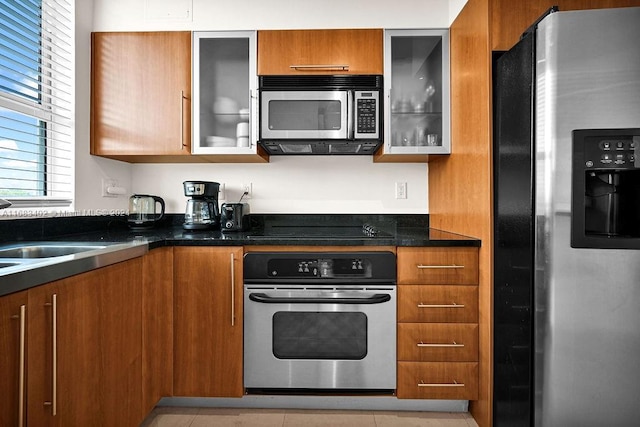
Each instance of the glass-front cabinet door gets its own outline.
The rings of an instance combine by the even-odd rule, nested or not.
[[[449,43],[448,30],[385,30],[384,59],[385,105],[385,142],[377,157],[376,161],[427,161],[430,154],[451,154],[450,138]]]
[[[223,31],[219,32],[193,32],[193,130],[192,153],[199,155],[220,155],[219,161],[224,161],[224,155],[228,156],[230,161],[266,161],[266,154],[264,159],[258,155],[257,136],[257,108],[256,31]]]

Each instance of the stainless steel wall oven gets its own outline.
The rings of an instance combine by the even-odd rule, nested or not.
[[[244,383],[249,392],[253,389],[265,391],[283,389],[390,391],[396,389],[396,271],[395,254],[388,252],[328,253],[322,252],[280,253],[247,253],[244,263]]]

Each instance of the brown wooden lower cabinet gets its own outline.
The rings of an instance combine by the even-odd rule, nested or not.
[[[240,397],[244,394],[243,381],[243,358],[242,265],[243,247],[174,247],[174,395],[179,396],[206,397]]]
[[[399,323],[398,328],[398,349],[397,356],[399,361],[478,361],[478,323],[471,324],[423,323]]]
[[[136,258],[89,273],[91,287],[100,287],[98,304],[100,315],[99,333],[100,363],[100,383],[101,426],[138,426],[145,415],[142,404],[142,365],[143,361],[142,350],[142,258]],[[87,308],[88,312],[93,308]]]
[[[26,381],[23,395],[27,426],[137,426],[143,418],[141,370],[142,366],[141,343],[141,259],[134,259],[27,290],[26,319]]]
[[[398,247],[397,256],[398,285],[413,284],[440,285],[477,285],[479,272],[478,259],[478,247]]]
[[[397,398],[477,400],[479,389],[478,365],[479,353],[478,298],[478,249],[473,247],[464,248],[448,247],[408,247],[398,249],[398,365]]]
[[[1,376],[0,426],[137,426],[143,420],[141,372],[142,368],[141,338],[142,334],[141,309],[141,259],[135,259],[46,284],[0,298],[0,372]]]
[[[430,286],[420,285],[403,285],[398,287],[398,322],[449,322],[478,323],[478,286],[434,285]]]
[[[99,300],[100,296],[100,286],[93,286],[94,272],[29,289],[27,350],[28,354],[26,398],[28,425],[33,426],[78,425],[100,425],[102,416],[100,375],[101,369]],[[54,364],[53,357],[55,353],[57,359]]]
[[[137,426],[162,396],[241,397],[244,393],[242,374],[243,310],[242,247],[175,247],[155,249],[143,257],[105,267],[0,298],[0,392],[4,397],[0,402],[0,425],[17,425],[21,416],[29,426]],[[399,289],[398,362],[397,397],[419,399],[478,399],[478,362],[477,288],[473,286],[445,285],[401,285]],[[423,303],[430,307],[418,308]]]
[[[478,362],[398,362],[397,398],[416,399],[452,399],[473,400],[478,398]]]
[[[142,375],[143,409],[145,414],[149,413],[161,398],[173,395],[173,247],[164,247],[151,250],[142,259],[143,263],[142,294],[142,352],[143,356]]]
[[[0,397],[0,426],[21,426],[25,424],[18,421],[24,419],[24,405],[23,400],[26,396],[22,388],[25,386],[26,374],[24,362],[26,357],[26,342],[20,340],[26,340],[26,320],[28,301],[28,291],[24,291],[0,297]]]

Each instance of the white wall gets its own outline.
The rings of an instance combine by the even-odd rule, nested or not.
[[[428,164],[374,164],[371,157],[350,156],[346,157],[272,157],[269,164],[210,164],[184,165],[174,164],[132,165],[92,157],[88,154],[89,39],[88,31],[84,26],[77,29],[78,45],[78,162],[77,209],[127,208],[127,196],[109,200],[100,196],[100,179],[105,176],[117,179],[131,193],[146,193],[160,195],[167,203],[167,212],[180,213],[184,211],[185,197],[182,191],[182,180],[208,180],[224,183],[228,191],[220,197],[229,201],[238,201],[241,184],[251,182],[253,186],[253,197],[250,201],[252,212],[261,213],[428,213]],[[246,29],[326,28],[446,28],[467,0],[347,0],[304,1],[300,0],[237,0],[224,2],[207,0],[93,0],[93,11],[89,1],[77,1],[78,14],[88,24],[88,14],[93,13],[91,27],[93,31],[223,30]],[[395,199],[395,185],[398,181],[407,183],[408,199]]]
[[[202,30],[323,28],[445,28],[450,24],[450,7],[460,4],[462,0],[254,0],[95,0],[94,31],[147,30],[177,29]]]
[[[252,212],[267,213],[426,213],[427,178],[425,165],[401,166],[394,164],[373,164],[370,157],[351,156],[345,157],[281,157],[273,156],[269,164],[200,164],[184,166],[176,165],[136,165],[133,169],[133,186],[138,192],[161,195],[166,201],[168,212],[184,212],[186,198],[183,193],[182,182],[186,180],[204,180],[225,183],[225,192],[219,196],[226,201],[237,202],[242,194],[242,184],[252,183],[252,199],[248,200]],[[395,200],[395,181],[408,182],[408,199]]]
[[[76,142],[75,165],[75,211],[85,214],[93,214],[99,209],[127,209],[127,197],[111,198],[101,198],[101,184],[102,178],[112,177],[116,178],[126,186],[131,188],[131,172],[132,168],[129,164],[89,155],[90,115],[90,65],[91,44],[90,35],[93,30],[93,22],[94,10],[92,1],[77,0],[76,5],[76,79],[75,132]]]

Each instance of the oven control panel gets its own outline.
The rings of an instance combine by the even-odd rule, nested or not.
[[[313,259],[308,258],[304,259],[272,259],[267,264],[267,276],[274,278],[328,278],[351,277],[370,278],[372,273],[371,260],[360,258],[349,258],[337,259],[325,258]]]
[[[396,284],[396,257],[394,253],[385,251],[341,252],[313,252],[249,252],[245,254],[243,265],[244,284],[271,283],[302,284],[309,283],[365,283],[372,284],[376,283],[391,284]]]

